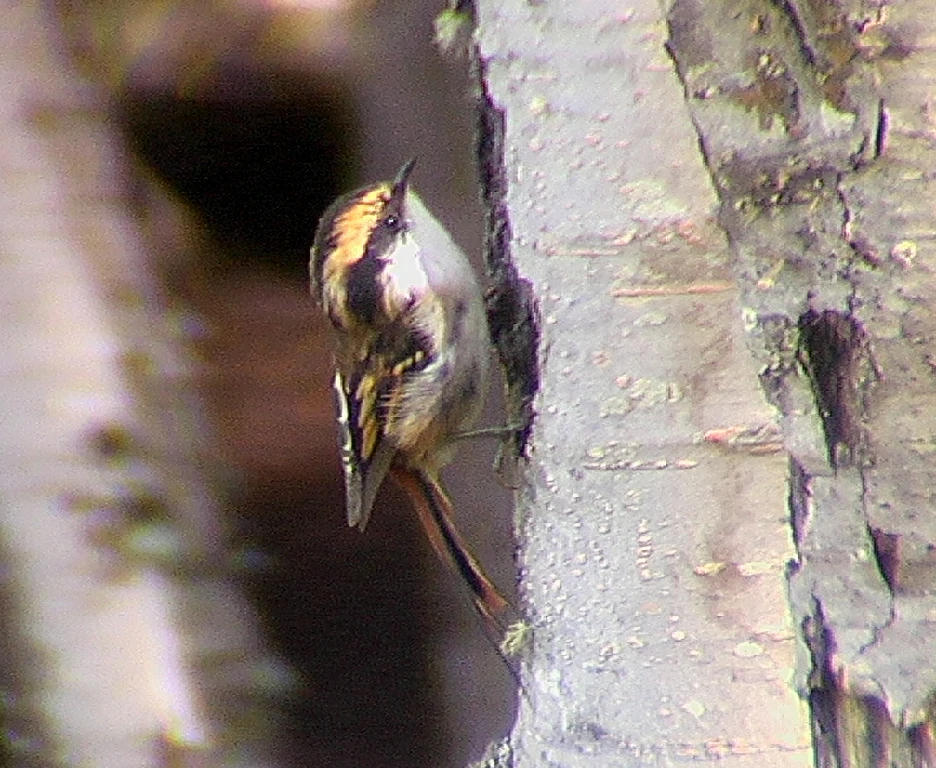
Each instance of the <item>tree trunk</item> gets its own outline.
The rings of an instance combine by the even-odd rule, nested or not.
[[[523,676],[527,693],[510,744],[515,766],[667,765],[710,760],[733,766],[924,766],[936,764],[931,736],[934,527],[932,509],[934,326],[930,114],[932,15],[926,5],[702,2],[566,4],[480,0],[479,54],[486,100],[489,193],[504,237],[492,239],[495,265],[510,280],[505,258],[534,287],[541,333],[530,347],[504,342],[516,359],[539,359],[540,377],[527,486],[518,495],[523,592],[534,635]]]
[[[0,762],[12,766],[61,766],[272,765],[267,733],[256,724],[270,722],[269,695],[255,684],[263,661],[252,614],[233,582],[209,477],[213,459],[205,450],[204,428],[180,345],[184,340],[154,278],[151,263],[131,215],[130,178],[103,99],[58,56],[63,47],[40,3],[17,3],[0,10],[2,75],[0,171],[5,182],[0,206],[1,288],[4,315],[0,476],[0,542],[4,560],[2,658],[5,733]]]

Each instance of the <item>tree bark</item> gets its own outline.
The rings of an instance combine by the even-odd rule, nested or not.
[[[931,15],[922,2],[896,8],[855,2],[748,4],[679,0],[666,4],[478,2],[479,46],[488,130],[490,203],[501,210],[494,266],[511,259],[501,274],[531,281],[539,309],[541,337],[525,353],[541,365],[527,486],[517,496],[524,598],[534,635],[523,677],[527,691],[510,744],[514,765],[665,765],[716,760],[730,765],[919,766],[936,764],[931,735],[933,575],[932,491],[933,349],[930,176]]]

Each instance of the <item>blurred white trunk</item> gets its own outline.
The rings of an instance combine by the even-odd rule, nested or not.
[[[10,652],[0,663],[11,694],[3,725],[18,738],[8,740],[9,762],[123,768],[165,765],[170,754],[177,764],[240,764],[221,749],[231,735],[218,727],[218,697],[224,689],[228,708],[244,707],[249,667],[260,659],[251,613],[222,572],[220,528],[205,473],[211,464],[200,450],[203,426],[178,347],[183,339],[165,307],[130,212],[123,159],[98,95],[72,72],[41,3],[19,3],[0,8],[0,179],[0,299],[3,321],[0,361],[0,545],[5,563],[3,645]],[[241,759],[257,766],[255,734],[237,734]]]

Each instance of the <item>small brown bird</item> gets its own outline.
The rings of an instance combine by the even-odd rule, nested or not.
[[[457,439],[472,425],[482,405],[489,359],[489,339],[481,289],[466,257],[408,184],[414,161],[408,162],[392,181],[370,185],[340,198],[323,214],[312,245],[310,269],[312,292],[331,321],[337,338],[335,388],[337,394],[349,525],[364,530],[381,483],[390,473],[408,495],[435,551],[458,572],[470,588],[477,611],[493,627],[508,604],[473,557],[452,522],[452,504],[442,485],[439,472],[454,456]]]

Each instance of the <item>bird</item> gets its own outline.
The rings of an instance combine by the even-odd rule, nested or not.
[[[335,386],[348,525],[365,530],[376,498],[389,475],[407,495],[436,554],[459,574],[470,591],[475,609],[490,628],[499,628],[498,620],[509,604],[484,571],[454,524],[454,507],[441,479],[441,470],[454,459],[459,439],[471,428],[483,404],[490,357],[490,344],[482,289],[466,256],[409,184],[416,159],[406,162],[393,179],[368,185],[338,198],[321,216],[312,244],[310,263],[311,292],[333,327],[335,342]]]

